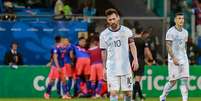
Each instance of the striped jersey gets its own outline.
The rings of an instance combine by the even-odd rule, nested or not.
[[[132,31],[128,28],[124,26],[121,25],[118,31],[113,31],[109,28],[107,28],[101,33],[100,38],[100,47],[101,49],[105,49],[107,53],[106,67],[107,73],[114,75],[126,75],[131,73],[131,68],[129,58],[129,46],[128,41],[129,37],[132,37],[133,35]]]

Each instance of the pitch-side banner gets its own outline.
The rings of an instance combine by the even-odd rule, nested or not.
[[[20,67],[17,69],[13,69],[9,67],[5,66],[1,66],[0,69],[0,97],[43,97],[48,80],[47,76],[49,71],[49,68],[44,66],[24,66]],[[146,67],[145,73],[146,72],[142,82],[143,86],[142,85],[143,92],[146,96],[153,97],[159,97],[161,93],[166,81],[168,80],[167,73],[167,67],[165,66],[154,66],[150,67]],[[188,87],[189,85],[189,96],[194,96],[201,97],[201,66],[191,66],[190,68],[190,72],[191,76],[189,80]],[[179,83],[181,82],[178,82],[171,93],[170,92],[170,96],[180,96]],[[56,88],[54,85],[52,94],[56,97]],[[37,68],[29,68],[31,67],[39,67]]]
[[[78,32],[87,32],[88,25],[86,22],[80,21],[55,21],[51,20],[49,21],[18,21],[14,22],[2,21],[0,23],[0,48],[1,52],[0,53],[0,63],[2,66],[3,62],[3,58],[6,51],[10,49],[10,43],[13,41],[17,41],[19,44],[19,51],[22,53],[23,57],[24,64],[31,65],[42,65],[46,64],[49,60],[50,56],[50,51],[52,47],[54,44],[54,37],[57,35],[61,35],[70,39],[71,42],[75,44],[78,40]]]

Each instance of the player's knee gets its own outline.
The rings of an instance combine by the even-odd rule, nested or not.
[[[176,84],[176,80],[172,80],[171,82],[170,80],[170,84],[173,86]]]
[[[115,91],[110,91],[110,96],[117,96],[117,92]]]
[[[131,96],[132,94],[132,92],[131,91],[128,91],[124,92],[124,95],[127,96]]]
[[[49,81],[49,85],[50,84],[54,85],[55,79],[50,79]]]
[[[188,81],[188,79],[187,78],[183,78],[180,80],[180,84],[183,85],[187,85]]]

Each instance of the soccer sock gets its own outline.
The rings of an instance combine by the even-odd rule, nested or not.
[[[182,96],[182,101],[187,101],[188,99],[188,89],[187,82],[188,82],[187,78],[183,78],[179,81],[181,81],[180,84],[180,89]]]
[[[69,80],[67,82],[67,91],[70,92],[72,85],[72,77],[69,77]]]
[[[50,94],[52,87],[53,84],[49,83],[47,87],[46,93]]]
[[[92,81],[91,86],[92,91],[92,95],[95,96],[96,92],[96,82],[94,81]]]
[[[133,94],[132,95],[134,100],[136,97],[137,89],[136,84],[133,84]]]
[[[67,85],[66,84],[62,84],[63,94],[66,95],[67,93]]]
[[[135,83],[136,88],[140,98],[144,98],[143,97],[141,89],[140,84],[137,80]]]
[[[76,84],[76,93],[79,93],[80,92],[80,88],[81,78],[79,77],[77,77],[76,82],[75,86]]]
[[[57,86],[57,93],[60,97],[61,95],[61,81],[62,80],[58,79],[57,84],[56,88]]]
[[[91,81],[88,80],[86,81],[87,91],[89,91],[91,90]]]
[[[171,88],[175,85],[173,85],[169,82],[167,82],[164,87],[163,91],[162,96],[167,96],[171,90]]]
[[[118,101],[118,96],[110,96],[110,101]]]
[[[103,81],[104,80],[99,80],[98,83],[97,87],[96,92],[100,95],[102,87]]]
[[[131,96],[124,96],[124,101],[131,101]]]

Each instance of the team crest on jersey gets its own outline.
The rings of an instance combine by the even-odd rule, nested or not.
[[[57,53],[57,50],[55,48],[53,52],[56,53]]]

